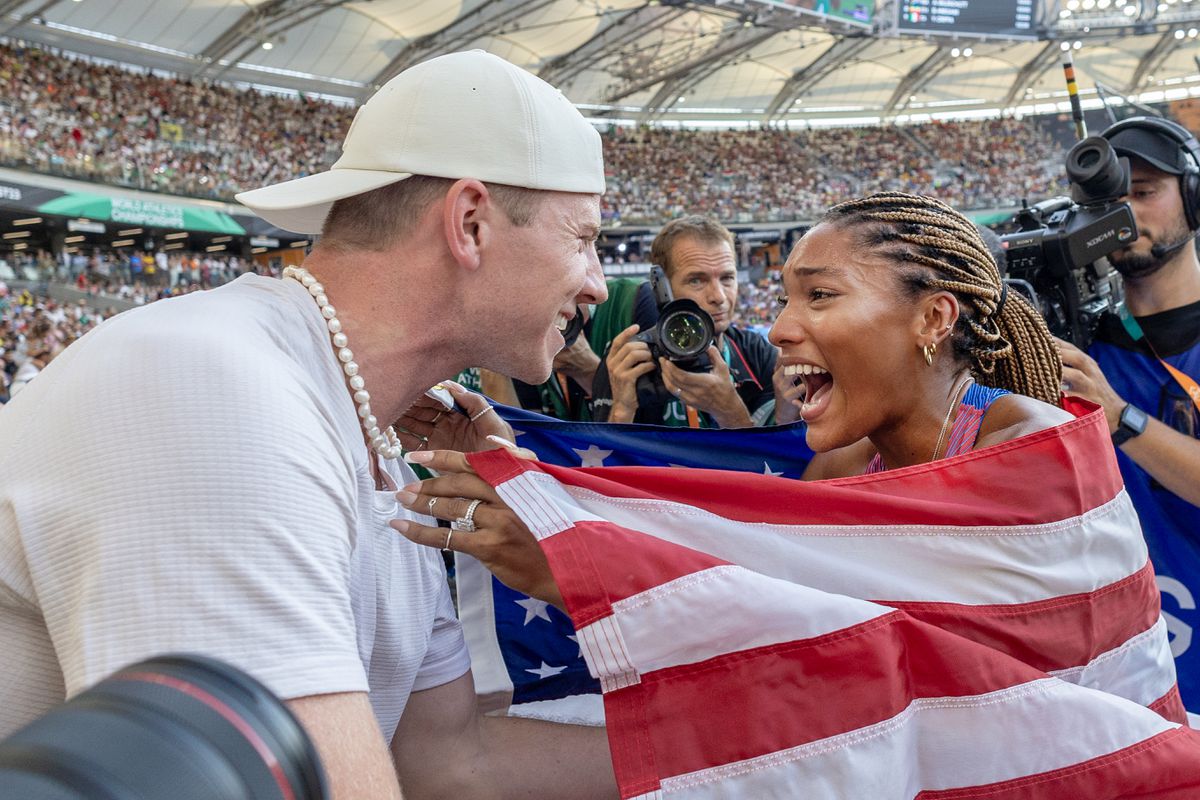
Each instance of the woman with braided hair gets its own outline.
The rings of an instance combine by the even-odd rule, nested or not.
[[[1010,440],[1072,419],[1058,404],[1062,367],[1052,338],[1039,314],[1017,294],[1007,293],[991,254],[968,219],[937,199],[895,192],[878,194],[836,205],[797,245],[784,269],[785,303],[769,337],[781,350],[780,367],[806,384],[802,415],[808,424],[808,444],[818,453],[804,478],[840,477],[925,463]]]

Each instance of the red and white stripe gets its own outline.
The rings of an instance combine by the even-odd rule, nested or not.
[[[815,797],[1114,797],[1137,791],[1152,764],[1157,775],[1146,796],[1171,797],[1175,786],[1200,787],[1200,754],[1190,732],[1170,722],[1184,718],[1146,549],[1098,414],[1014,442],[929,465],[862,478],[810,483],[737,473],[651,469],[575,470],[521,462],[499,453],[472,456],[472,463],[540,538],[564,597],[589,666],[602,682],[614,761],[623,797],[760,797],[804,795]]]

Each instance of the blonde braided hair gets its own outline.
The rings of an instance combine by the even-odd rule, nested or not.
[[[885,192],[841,203],[829,210],[821,222],[852,230],[871,248],[881,252],[902,267],[901,283],[914,297],[932,291],[948,291],[959,299],[960,313],[952,339],[955,354],[969,361],[973,375],[982,382],[1059,405],[1062,365],[1056,346],[1041,315],[1018,293],[1006,293],[996,263],[972,222],[951,207],[934,198],[898,192]]]

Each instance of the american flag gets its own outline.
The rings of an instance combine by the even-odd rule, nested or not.
[[[506,709],[513,714],[580,723],[603,724],[599,682],[588,671],[571,621],[554,607],[504,586],[475,560],[456,552],[456,585],[463,628],[471,654],[475,684],[484,707],[490,710]],[[568,467],[661,466],[731,470],[799,479],[813,454],[806,444],[804,423],[785,426],[729,430],[674,428],[647,425],[564,422],[532,412],[497,404],[496,411],[513,426],[517,442],[537,453],[541,461]]]
[[[1133,508],[1124,492],[1102,416],[1072,403],[1080,418],[1051,430],[949,460],[868,476],[810,484],[772,476],[702,470],[566,468],[520,461],[500,452],[472,455],[472,463],[540,538],[573,621],[579,649],[602,688],[613,759],[623,798],[731,797],[946,798],[1200,797],[1200,746],[1186,727],[1153,577]]]

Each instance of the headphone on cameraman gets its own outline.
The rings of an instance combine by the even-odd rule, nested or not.
[[[1102,132],[1101,136],[1108,140],[1121,131],[1138,128],[1154,133],[1174,141],[1186,155],[1187,163],[1179,177],[1179,183],[1186,223],[1193,236],[1200,227],[1200,143],[1193,134],[1181,125],[1172,121],[1158,117],[1140,116],[1119,121]],[[1180,249],[1190,238],[1170,249]]]

